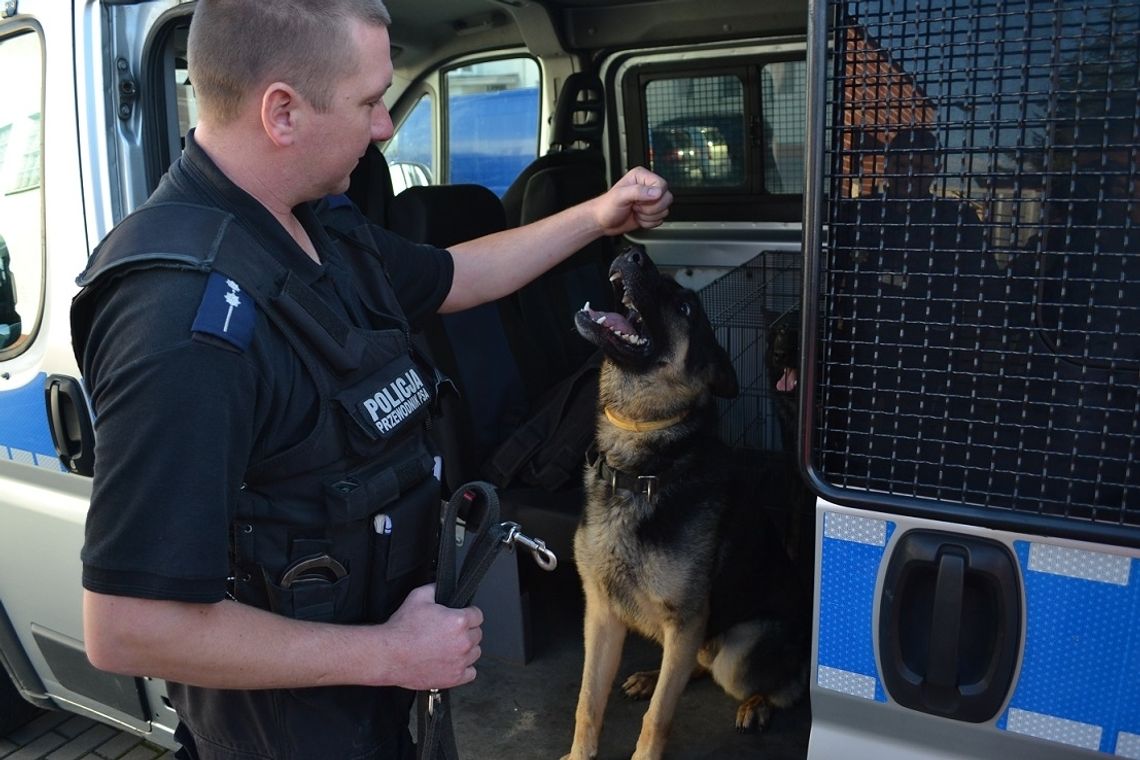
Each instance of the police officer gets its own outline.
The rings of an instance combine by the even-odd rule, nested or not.
[[[351,171],[370,142],[388,139],[394,129],[382,99],[392,80],[387,11],[379,0],[199,0],[189,34],[189,65],[201,120],[153,196],[103,240],[82,276],[72,312],[74,343],[96,413],[96,469],[83,553],[85,644],[92,663],[107,671],[164,678],[179,719],[180,756],[204,758],[401,758],[414,753],[407,725],[413,690],[454,687],[474,679],[483,617],[477,608],[454,610],[435,604],[430,580],[438,530],[439,489],[422,424],[434,391],[433,368],[409,347],[409,330],[432,313],[457,311],[506,295],[596,238],[660,224],[672,199],[662,179],[640,168],[632,170],[605,194],[539,222],[442,250],[414,244],[365,224],[342,197]],[[341,220],[327,230],[316,211]]]

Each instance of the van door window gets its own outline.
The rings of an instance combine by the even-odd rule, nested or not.
[[[436,175],[433,151],[433,98],[429,93],[419,99],[408,116],[401,123],[383,150],[392,176],[393,192],[398,193],[409,187],[433,184]]]
[[[446,71],[448,181],[453,184],[468,183],[484,185],[501,197],[520,172],[537,157],[539,148],[540,74],[538,64],[530,57],[517,57],[467,65]]]
[[[664,78],[648,82],[645,93],[646,109],[649,137],[649,166],[666,179],[672,188],[739,186],[744,180],[744,86],[738,75]]]
[[[27,31],[0,38],[0,71],[22,73],[6,78],[4,97],[0,99],[0,361],[23,350],[38,323],[43,296],[44,253],[43,242],[42,148],[43,142],[42,111],[42,45],[38,34]]]
[[[735,54],[664,62],[658,57],[631,58],[618,64],[621,96],[620,112],[626,167],[647,166],[667,179],[676,199],[670,210],[670,221],[759,221],[796,222],[801,219],[804,172],[806,65],[803,55],[792,49],[766,52],[759,49]]]

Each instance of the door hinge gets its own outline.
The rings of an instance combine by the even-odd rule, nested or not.
[[[139,94],[137,82],[131,73],[126,59],[120,57],[116,59],[116,65],[118,81],[117,89],[118,97],[117,113],[119,118],[124,121],[129,120],[132,115],[135,103]]]
[[[0,13],[0,17],[5,18],[9,18],[15,16],[18,12],[18,0],[4,0],[2,12]]]

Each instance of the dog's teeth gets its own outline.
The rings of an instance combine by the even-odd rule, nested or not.
[[[600,316],[595,320],[596,324],[603,325],[605,324],[606,319],[605,315],[601,315],[603,316]]]
[[[583,307],[582,306],[582,311],[587,312],[591,311],[591,305],[589,301],[586,301]]]
[[[615,273],[610,276],[609,279],[610,282],[614,282],[619,281],[621,280],[621,276],[620,274],[615,272]]]

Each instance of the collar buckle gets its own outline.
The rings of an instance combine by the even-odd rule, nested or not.
[[[648,500],[652,501],[654,497],[658,478],[656,475],[637,475],[638,490],[645,495]]]

